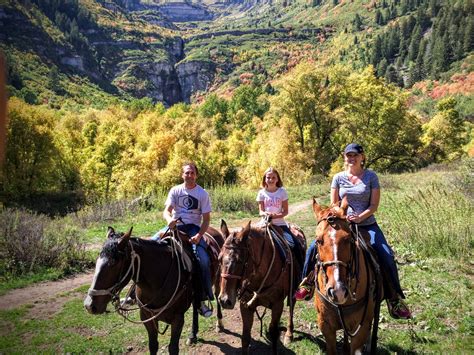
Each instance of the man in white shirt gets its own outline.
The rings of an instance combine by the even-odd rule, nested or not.
[[[187,163],[182,166],[182,172],[183,184],[175,186],[169,191],[163,212],[163,216],[167,222],[167,226],[155,235],[152,239],[159,239],[158,235],[164,233],[168,228],[172,229],[176,227],[187,234],[190,238],[196,258],[199,263],[202,286],[201,305],[199,311],[203,316],[208,317],[212,314],[212,310],[206,305],[205,300],[212,300],[213,298],[210,271],[210,259],[206,250],[208,245],[202,237],[209,227],[210,219],[211,205],[208,193],[200,186],[196,182],[198,175],[198,169],[194,163]]]

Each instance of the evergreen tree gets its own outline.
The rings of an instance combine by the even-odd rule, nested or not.
[[[356,31],[360,31],[362,27],[363,23],[361,18],[359,14],[357,12],[353,21],[353,29]]]
[[[388,65],[388,63],[386,59],[384,57],[379,63],[377,67],[377,76],[380,77],[384,77],[386,73]]]
[[[372,51],[371,58],[371,62],[375,67],[378,64],[382,57],[382,45],[383,45],[381,36],[377,35]]]
[[[474,50],[474,17],[470,15],[467,19],[465,28],[464,29],[463,47],[464,53],[465,54],[469,53],[470,51]]]
[[[380,26],[384,25],[384,21],[383,16],[380,10],[378,8],[375,13],[375,20],[376,24],[380,25]]]
[[[415,61],[418,55],[419,47],[422,38],[421,27],[417,24],[413,31],[408,51],[408,60],[411,61]]]
[[[50,89],[56,93],[61,95],[63,92],[63,88],[60,81],[58,68],[54,65],[53,65],[50,70],[49,74],[48,75],[48,85]]]
[[[397,84],[399,83],[399,80],[398,73],[395,67],[391,64],[387,67],[385,74],[385,78],[387,82]]]

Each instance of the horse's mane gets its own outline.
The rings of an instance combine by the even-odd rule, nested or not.
[[[105,242],[100,254],[101,257],[107,257],[116,260],[120,258],[125,253],[118,248],[118,242],[123,235],[123,233],[120,233],[109,239]],[[169,243],[165,241],[159,240],[157,241],[148,239],[144,239],[135,237],[131,237],[130,240],[135,246],[141,247],[161,249],[162,248],[169,247]]]

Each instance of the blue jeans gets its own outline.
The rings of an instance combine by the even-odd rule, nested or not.
[[[382,231],[376,222],[375,223],[367,226],[359,226],[359,229],[364,230],[368,232],[370,236],[370,243],[373,249],[375,250],[379,260],[380,265],[385,272],[389,275],[392,285],[397,293],[403,298],[405,298],[404,294],[401,288],[398,273],[397,267],[395,261],[393,252],[391,248],[386,240]]]
[[[207,252],[207,244],[202,237],[198,245],[192,244],[193,251],[196,258],[199,264],[200,272],[203,285],[203,290],[205,294],[202,298],[203,300],[207,298],[207,299],[214,300],[212,289],[210,270],[210,260],[209,256]],[[194,236],[200,231],[200,227],[194,224],[182,224],[177,226],[178,230],[182,231],[190,237]],[[166,225],[151,238],[153,240],[158,240],[161,234],[165,233],[169,229]]]
[[[309,273],[315,269],[316,263],[316,255],[317,253],[316,242],[317,241],[313,240],[307,250],[304,264],[302,274],[302,279],[303,279],[308,276]]]
[[[290,229],[287,225],[280,225],[282,226],[278,226],[282,229],[283,232],[283,236],[287,242],[295,257],[301,266],[302,260],[302,252],[303,248],[300,244],[298,240],[295,238]]]

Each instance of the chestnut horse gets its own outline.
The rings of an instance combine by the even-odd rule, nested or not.
[[[94,314],[105,313],[108,302],[112,301],[116,310],[126,318],[120,304],[120,293],[131,279],[136,289],[136,299],[140,312],[140,318],[147,331],[149,350],[151,354],[156,354],[158,350],[158,320],[171,325],[171,338],[168,348],[170,354],[177,354],[179,350],[179,340],[184,323],[184,314],[189,308],[194,298],[193,293],[191,265],[192,251],[188,238],[178,234],[161,241],[155,241],[131,237],[132,228],[127,234],[115,232],[113,228],[109,226],[107,234],[107,239],[97,260],[95,274],[84,305],[88,312]],[[213,282],[215,295],[218,295],[220,286],[217,257],[211,254],[211,275]],[[210,227],[204,237],[209,244],[217,244],[218,250],[223,243],[223,238],[218,231]],[[193,321],[192,337],[197,335],[198,322],[197,311]],[[222,322],[222,315],[219,303],[217,307],[218,326],[221,330]]]
[[[336,332],[339,328],[344,330],[344,353],[361,353],[365,344],[369,342],[372,321],[374,321],[374,332],[372,336],[371,352],[375,352],[380,302],[383,293],[381,276],[376,259],[368,246],[368,236],[363,236],[352,227],[346,219],[347,202],[344,198],[340,207],[336,206],[322,208],[313,197],[313,211],[317,221],[316,238],[318,249],[318,258],[315,272],[316,280],[316,292],[315,303],[318,314],[318,325],[325,338],[327,354],[336,354]]]
[[[271,320],[268,333],[272,344],[272,351],[276,354],[280,335],[279,322],[283,311],[285,298],[289,295],[290,310],[284,344],[288,344],[293,338],[293,306],[294,302],[293,293],[289,286],[300,272],[299,266],[292,268],[276,249],[275,242],[268,233],[268,229],[260,227],[252,227],[250,222],[243,228],[230,232],[225,222],[221,222],[221,231],[225,239],[219,258],[221,267],[221,290],[218,299],[224,309],[233,309],[238,298],[240,302],[240,310],[243,323],[242,338],[242,353],[248,353],[251,339],[251,330],[257,306],[263,306],[271,309]],[[306,247],[305,238],[301,231],[299,236]]]

